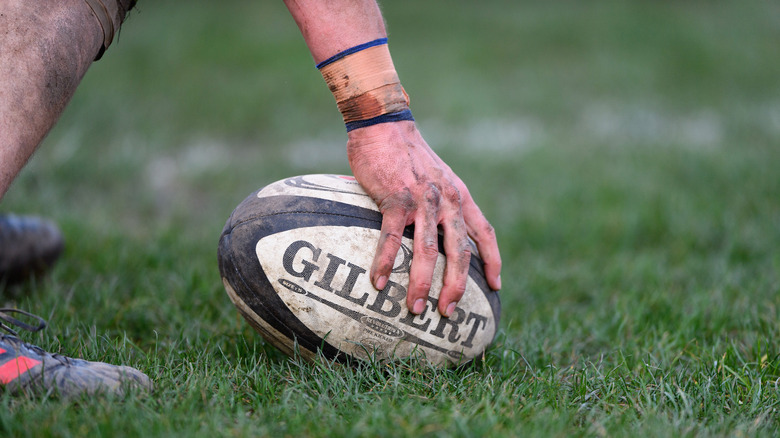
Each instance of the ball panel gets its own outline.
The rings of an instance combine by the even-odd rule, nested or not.
[[[292,356],[296,353],[293,347],[295,344],[294,339],[288,338],[269,324],[265,323],[264,319],[259,315],[241,299],[232,287],[227,279],[223,277],[223,284],[228,295],[233,303],[237,308],[239,312],[262,337],[285,354]],[[311,360],[316,356],[316,353],[298,345],[298,352],[305,358]]]
[[[287,353],[293,342],[285,342],[293,339],[299,344],[302,350],[316,351],[320,347],[325,356],[331,359],[343,356],[339,351],[328,345],[323,345],[320,338],[300,322],[274,291],[274,287],[269,281],[255,253],[256,236],[262,236],[263,220],[243,223],[222,235],[219,248],[220,269],[223,279],[232,287],[228,294],[232,298],[237,298],[242,305],[237,305],[243,316],[262,334],[265,332],[280,333],[265,339]],[[245,308],[252,311],[248,313]]]
[[[322,199],[349,204],[379,212],[377,205],[365,192],[358,182],[351,176],[317,174],[292,177],[270,184],[256,193],[257,198],[267,198],[277,196],[296,196]]]

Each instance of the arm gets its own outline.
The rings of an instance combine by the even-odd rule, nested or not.
[[[0,198],[4,194],[14,178],[54,124],[94,58],[100,44],[100,30],[98,22],[89,16],[88,5],[82,0],[50,1],[43,7],[31,2],[14,0],[3,3],[3,12],[0,16],[0,100]],[[54,21],[60,26],[51,26]]]
[[[376,289],[383,289],[391,272],[405,226],[415,223],[413,257],[407,300],[408,309],[417,315],[424,310],[438,253],[438,225],[444,230],[444,247],[447,260],[443,287],[439,299],[439,312],[449,317],[465,291],[470,255],[468,235],[474,240],[485,263],[485,270],[489,286],[497,291],[501,286],[500,277],[501,261],[494,231],[475,203],[465,185],[425,142],[413,121],[405,120],[352,129],[348,134],[347,152],[350,165],[355,177],[378,205],[383,217],[380,240],[370,275]],[[387,36],[379,7],[374,0],[285,0],[286,4],[299,27],[317,64],[346,49]]]
[[[108,6],[95,10],[102,4],[94,0],[51,0],[47,1],[5,0],[0,7],[0,89],[0,199],[4,195],[13,180],[58,119],[93,60],[103,52],[110,42],[113,30],[108,38],[104,26],[118,31],[127,10],[134,4],[136,0],[101,0]]]

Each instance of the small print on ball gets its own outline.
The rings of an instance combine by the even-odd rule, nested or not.
[[[292,357],[296,350],[306,359],[313,359],[319,350],[326,358],[346,361],[352,358],[395,359],[416,356],[440,366],[460,365],[482,355],[496,334],[500,312],[499,295],[488,288],[483,271],[483,261],[473,252],[466,291],[451,318],[444,318],[437,311],[437,300],[442,284],[446,259],[441,248],[426,309],[419,315],[410,314],[405,305],[413,247],[413,227],[407,227],[389,282],[380,292],[371,285],[369,273],[379,238],[382,217],[375,204],[352,176],[315,174],[288,178],[269,185],[247,197],[234,211],[224,227],[218,246],[219,267],[227,294],[247,321],[271,344]]]

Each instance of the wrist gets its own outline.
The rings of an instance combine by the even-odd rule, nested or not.
[[[392,123],[383,123],[364,127],[360,129],[356,129],[348,132],[347,149],[348,158],[359,154],[366,149],[379,150],[389,148],[393,148],[399,145],[412,144],[422,140],[414,121],[400,121]]]
[[[335,98],[348,132],[375,125],[403,121],[414,121],[409,106],[409,98],[401,85],[390,56],[386,38],[380,38],[345,50],[316,65]]]

